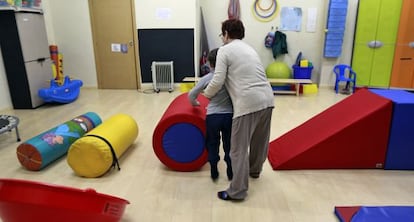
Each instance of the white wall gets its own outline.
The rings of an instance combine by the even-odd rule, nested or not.
[[[74,79],[79,79],[83,81],[83,86],[88,87],[97,87],[97,80],[94,56],[93,47],[92,36],[89,13],[88,1],[82,0],[73,0],[69,1],[65,0],[43,0],[41,4],[46,4],[45,13],[51,15],[49,16],[47,25],[51,25],[54,35],[54,39],[50,39],[50,43],[57,44],[59,52],[63,54],[63,73]]]
[[[138,29],[169,29],[192,28],[194,29],[194,39],[195,57],[199,59],[199,31],[197,27],[199,27],[199,0],[180,0],[178,3],[177,0],[135,0],[135,5],[136,23]],[[198,59],[195,59],[194,63],[195,67],[198,67]],[[145,56],[144,54],[139,56]]]
[[[321,63],[320,82],[319,80],[320,85],[325,86],[334,86],[335,77],[332,72],[333,68],[336,64],[342,63],[347,64],[351,64],[353,45],[354,34],[355,30],[355,26],[357,14],[358,0],[348,0],[348,7],[347,22],[346,24],[344,40],[341,57],[334,59],[322,59]],[[324,19],[326,22],[326,14]]]
[[[84,0],[44,0],[42,1],[50,44],[57,44],[64,57],[63,62],[64,74],[76,79],[81,79],[86,87],[97,87],[97,81],[90,24],[88,1]],[[337,59],[323,59],[323,52],[324,32],[326,19],[328,0],[278,0],[279,7],[288,6],[301,7],[303,11],[302,32],[296,32],[284,31],[287,36],[289,54],[276,59],[285,62],[291,66],[296,58],[298,52],[302,51],[305,57],[312,61],[314,65],[313,79],[321,86],[333,86],[333,76],[331,72],[333,65],[337,63],[350,63],[356,12],[356,7],[358,0],[349,0],[349,6],[346,33],[342,56]],[[218,36],[221,28],[221,22],[227,19],[227,10],[229,1],[217,0],[200,0],[199,3],[192,0],[135,0],[137,28],[186,28],[199,26],[197,19],[198,13],[197,4],[202,7],[210,48],[221,46],[221,41]],[[279,14],[272,22],[261,22],[255,19],[251,11],[254,0],[240,0],[241,8],[241,18],[245,24],[246,32],[245,40],[258,51],[265,66],[274,61],[271,50],[264,47],[264,37],[273,27],[280,26],[280,18]],[[12,108],[2,58],[0,58],[0,109]],[[317,8],[317,32],[313,33],[306,32],[307,8]],[[156,19],[156,8],[167,8],[171,10],[170,19],[166,20]],[[199,44],[195,42],[196,52],[198,56]],[[199,39],[197,30],[195,40]]]
[[[332,86],[334,80],[331,72],[333,65],[340,62],[349,64],[352,51],[353,36],[355,21],[357,0],[349,0],[349,6],[345,39],[343,47],[343,52],[341,57],[337,59],[325,59],[323,56],[323,50],[325,34],[328,0],[278,0],[279,6],[279,13],[274,20],[267,22],[258,21],[253,14],[252,9],[252,1],[248,0],[240,0],[241,8],[241,18],[244,23],[246,31],[245,41],[252,45],[258,52],[265,67],[275,61],[280,61],[284,62],[290,66],[294,63],[299,52],[313,63],[314,67],[312,76],[312,80],[322,86]],[[280,27],[280,7],[302,7],[302,29],[300,32],[288,31],[282,31],[287,35],[288,50],[289,54],[278,56],[274,61],[272,51],[264,46],[264,39],[267,33],[272,30],[272,27]],[[222,44],[218,35],[221,31],[221,22],[227,19],[227,13],[228,1],[216,0],[209,0],[202,3],[204,16],[210,48],[215,48]],[[308,8],[317,8],[316,32],[307,32],[306,27],[308,12]]]
[[[323,56],[323,49],[325,34],[328,0],[278,0],[279,7],[278,14],[281,7],[301,7],[303,15],[302,20],[302,29],[300,32],[284,31],[287,36],[288,48],[288,54],[277,57],[276,61],[282,61],[291,66],[296,59],[298,53],[302,52],[303,56],[312,61],[314,67],[312,80],[322,86],[332,86],[334,79],[332,72],[332,67],[338,63],[350,63],[351,59],[354,29],[355,23],[357,0],[349,0],[348,20],[347,24],[342,57],[335,59],[325,59]],[[195,22],[198,17],[199,10],[194,10],[194,0],[181,0],[179,6],[175,0],[141,0],[136,2],[136,8],[137,28],[180,28],[199,27],[199,23]],[[252,12],[252,1],[248,0],[240,0],[241,10],[241,18],[244,23],[246,30],[246,34],[245,41],[252,45],[258,52],[265,67],[275,61],[272,55],[272,51],[264,46],[264,38],[271,28],[280,26],[280,15],[276,16],[271,22],[262,22],[257,20]],[[222,44],[221,39],[217,36],[221,31],[221,22],[227,19],[227,10],[229,2],[221,0],[206,0],[198,2],[203,11],[206,30],[210,49],[218,47]],[[309,8],[317,8],[316,28],[316,32],[306,32],[307,13]],[[164,20],[157,18],[156,13],[157,9],[168,9],[170,13],[170,17]],[[197,40],[195,46],[197,52],[196,57],[199,58],[199,47]],[[196,35],[200,33],[196,30]],[[196,58],[196,68],[198,66]],[[198,40],[199,36],[194,37]]]
[[[137,28],[142,29],[174,28],[194,28],[196,24],[196,20],[195,1],[193,0],[135,0],[135,9]]]

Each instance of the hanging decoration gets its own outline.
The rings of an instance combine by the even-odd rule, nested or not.
[[[269,31],[265,38],[265,43],[264,43],[266,48],[272,48],[274,41],[275,37],[275,33],[273,25],[270,32]],[[276,28],[276,32],[277,30],[279,28]]]
[[[228,18],[231,19],[240,19],[240,5],[239,0],[231,0],[229,1],[228,14]]]
[[[255,0],[253,5],[252,7],[252,11],[255,17],[260,21],[264,22],[268,22],[272,20],[276,17],[278,8],[278,5],[277,0],[266,0],[270,3],[268,4],[262,4],[263,1],[261,0]]]
[[[203,11],[201,7],[200,12],[201,17],[200,28],[201,33],[200,36],[200,48],[201,54],[199,66],[200,68],[200,74],[199,76],[201,77],[207,74],[211,71],[208,62],[208,52],[210,51],[208,43],[207,34],[204,20]]]

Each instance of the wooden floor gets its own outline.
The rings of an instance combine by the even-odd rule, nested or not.
[[[152,134],[154,129],[170,102],[181,93],[177,90],[173,92],[146,93],[129,90],[110,90],[82,89],[79,99],[70,104],[56,106],[48,105],[32,110],[2,110],[2,114],[17,115],[20,119],[19,129],[23,142],[35,136],[75,117],[90,111],[95,112],[104,120],[118,113],[130,114],[139,125],[139,135],[135,142],[120,159],[121,171],[112,171],[100,178],[88,179],[76,176],[63,157],[39,172],[26,171],[19,163],[16,156],[16,149],[18,145],[14,131],[0,135],[0,178],[18,178],[51,183],[79,188],[93,188],[98,192],[125,198],[132,203],[127,206],[122,222],[194,222],[249,221],[272,222],[276,221],[291,222],[333,222],[338,221],[334,213],[334,206],[355,205],[414,205],[414,171],[356,170],[317,170],[275,171],[271,169],[270,164],[266,161],[261,179],[251,180],[247,199],[243,202],[235,203],[219,200],[216,196],[216,192],[225,189],[228,184],[225,174],[225,165],[220,161],[219,169],[221,174],[217,183],[212,182],[209,176],[209,168],[206,164],[200,171],[184,173],[171,171],[164,167],[155,155],[152,146]],[[337,94],[331,89],[320,89],[318,94],[301,96],[287,95],[275,95],[276,107],[273,114],[271,140],[275,139],[320,112],[346,97],[346,95]]]

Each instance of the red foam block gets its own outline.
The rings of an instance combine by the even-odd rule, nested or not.
[[[354,94],[339,102],[295,128],[276,139],[270,143],[268,158],[273,170],[280,169],[351,169],[383,168],[387,149],[390,125],[392,114],[392,101],[383,97],[377,95],[366,89],[360,89]]]

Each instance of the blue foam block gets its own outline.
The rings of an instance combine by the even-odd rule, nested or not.
[[[403,90],[370,89],[370,91],[393,101],[393,111],[388,145],[384,169],[395,170],[414,170],[414,138],[413,134],[414,124],[414,94]]]

